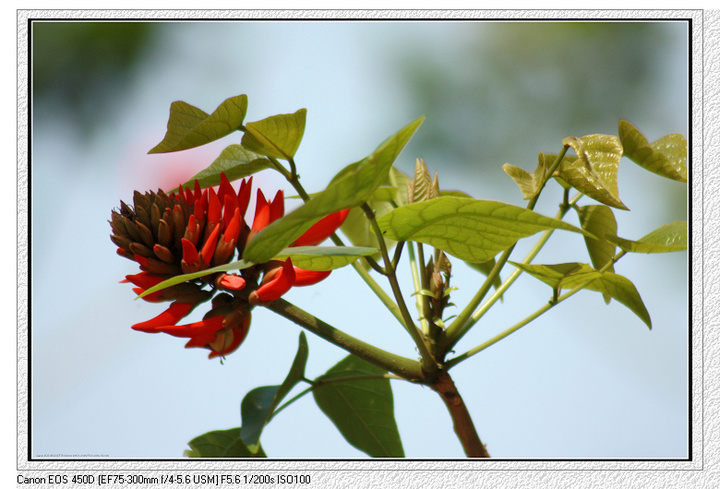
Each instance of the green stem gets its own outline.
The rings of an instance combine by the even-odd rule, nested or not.
[[[555,300],[550,301],[530,315],[506,330],[472,349],[448,361],[445,366],[449,369],[464,361],[510,335],[523,327],[565,300],[571,297],[597,279],[593,278],[586,281],[561,295]],[[615,263],[627,253],[622,251],[616,255],[603,267],[598,271],[602,273],[606,271]]]
[[[482,306],[472,314],[468,322],[468,328],[472,326],[479,321],[482,317],[523,272],[520,268],[516,268],[511,274]],[[554,231],[553,228],[545,232],[522,261],[521,264],[528,264],[534,259],[550,238]],[[584,194],[578,193],[569,203],[565,203],[561,206],[561,210],[556,214],[555,219],[562,219],[569,210]]]
[[[429,327],[425,312],[424,305],[425,296],[421,293],[423,286],[422,286],[419,274],[419,265],[416,259],[415,252],[414,243],[410,242],[407,246],[412,278],[415,292],[416,301],[416,305],[420,318],[422,332],[426,335],[429,334]],[[422,252],[422,245],[418,243],[418,252]]]
[[[399,376],[407,380],[416,381],[422,380],[425,376],[419,362],[391,353],[366,343],[331,326],[305,311],[282,299],[278,299],[263,306],[333,344],[367,361]]]
[[[387,248],[384,241],[383,236],[373,212],[368,204],[364,203],[361,207],[368,218],[377,237],[385,266],[386,273],[397,304],[401,311],[405,328],[411,336],[417,347],[421,356],[424,370],[429,373],[433,372],[437,369],[437,365],[425,342],[421,332],[414,323],[403,297],[392,262],[389,257]]]
[[[445,339],[444,350],[449,351],[484,314],[487,308],[476,312],[478,307],[507,262],[515,247],[514,243],[512,246],[504,251],[487,277],[480,289],[447,329]],[[535,196],[527,203],[527,210],[533,210],[545,185],[562,161],[569,147],[565,145],[562,150],[546,173],[543,181]],[[552,233],[552,230],[548,230],[531,252],[533,258],[547,241]],[[517,277],[516,274],[502,290],[498,289],[492,297],[492,301],[488,306],[494,303]],[[564,204],[555,219],[561,219],[569,208]],[[577,199],[583,194],[578,194]]]

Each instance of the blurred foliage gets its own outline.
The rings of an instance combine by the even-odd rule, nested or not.
[[[505,161],[533,168],[537,151],[559,151],[562,138],[598,132],[616,134],[618,121],[623,118],[635,121],[643,127],[648,127],[646,121],[674,128],[686,121],[682,113],[668,115],[667,79],[672,70],[687,70],[686,66],[666,66],[672,42],[666,24],[642,22],[485,22],[457,24],[460,33],[459,52],[441,54],[403,51],[404,86],[418,113],[426,115],[428,119],[421,138],[414,142],[418,154],[423,154],[430,166],[485,166],[488,170],[479,169],[484,178],[503,178],[495,169]]]
[[[33,21],[31,28],[32,93],[35,107],[61,114],[63,118],[87,131],[98,125],[98,120],[102,119],[103,111],[109,110],[119,97],[113,95],[122,91],[132,78],[132,68],[149,45],[154,23],[149,22],[75,21]]]

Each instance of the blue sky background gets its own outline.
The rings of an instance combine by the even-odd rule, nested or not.
[[[190,439],[207,431],[240,426],[239,402],[251,388],[282,383],[295,353],[300,329],[270,312],[256,308],[249,336],[241,348],[223,363],[208,360],[205,350],[184,349],[182,339],[134,332],[129,326],[161,313],[163,307],[135,300],[130,285],[117,282],[138,268],[117,255],[109,237],[110,210],[131,199],[132,191],[172,186],[200,170],[240,135],[176,155],[146,155],[164,136],[170,102],[180,99],[210,112],[225,99],[245,92],[249,99],[248,121],[308,108],[307,131],[296,157],[304,185],[310,192],[321,190],[338,170],[372,152],[381,141],[422,114],[429,118],[397,161],[400,168],[408,172],[416,157],[425,157],[431,172],[439,170],[441,187],[466,190],[476,197],[524,205],[514,184],[500,172],[505,161],[532,171],[538,151],[557,152],[564,134],[539,146],[520,139],[508,149],[508,156],[470,176],[446,163],[412,152],[428,134],[434,113],[419,113],[400,71],[401,59],[430,57],[459,77],[472,76],[463,46],[487,27],[480,22],[278,22],[165,24],[121,91],[112,84],[84,96],[112,104],[87,139],[51,104],[35,107],[31,172],[32,218],[32,402],[32,455],[106,455],[112,458],[180,458]],[[688,452],[688,352],[687,253],[627,256],[615,268],[635,283],[653,319],[653,331],[615,300],[607,307],[599,295],[586,291],[453,370],[454,379],[492,456],[499,458],[650,458],[685,457]],[[360,339],[409,357],[416,356],[411,341],[350,267],[335,272],[319,286],[291,291],[285,298]],[[393,380],[396,416],[407,457],[463,457],[442,401],[428,389]],[[272,457],[364,457],[346,442],[308,396],[275,418],[261,438],[266,452]],[[665,52],[656,85],[659,115],[637,123],[651,142],[672,131],[687,135],[686,26],[666,25],[673,47]],[[632,212],[618,215],[620,234],[635,239],[680,215],[669,215],[665,191],[678,183],[664,182],[623,158],[619,176],[620,196]],[[547,288],[524,276],[501,303],[456,346],[460,353],[509,327],[548,300]],[[581,238],[557,236],[535,262],[586,261]],[[310,356],[306,372],[310,378],[321,374],[346,354],[308,333]],[[477,274],[454,262],[454,304],[463,305],[482,282]],[[267,195],[288,185],[268,171],[253,178]],[[543,201],[538,211],[554,215],[558,196]],[[512,112],[502,124],[522,119],[525,114]],[[487,170],[499,174],[483,183]],[[409,298],[410,280],[402,287]],[[530,121],[541,128],[543,118]]]

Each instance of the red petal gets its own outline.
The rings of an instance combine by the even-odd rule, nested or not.
[[[312,271],[301,269],[296,267],[294,270],[295,272],[295,279],[294,286],[306,286],[313,285],[325,279],[330,275],[331,271]]]
[[[142,272],[134,275],[127,275],[125,280],[122,282],[130,282],[139,287],[144,289],[148,289],[158,284],[167,278],[155,275],[146,272]]]
[[[251,196],[252,176],[247,181],[243,180],[240,188],[237,195],[238,203],[238,207],[240,208],[240,212],[241,216],[244,216],[247,210]]]
[[[270,209],[269,224],[284,216],[284,194],[282,190],[279,190],[276,194],[273,200],[270,204]]]
[[[221,180],[218,192],[218,197],[221,202],[223,202],[226,196],[230,196],[233,200],[237,199],[234,189],[224,173],[221,173],[220,178]]]
[[[204,244],[200,252],[201,257],[202,255],[202,260],[205,265],[209,265],[216,246],[219,234],[220,228],[219,224],[215,226],[207,240]]]
[[[316,246],[333,234],[343,223],[349,212],[349,208],[329,215],[322,219],[316,223],[294,242],[292,246]]]
[[[157,328],[157,332],[162,332],[177,337],[192,338],[188,345],[193,346],[204,346],[214,340],[217,332],[223,328],[223,322],[224,316],[220,315],[197,322],[185,325],[170,325]]]
[[[235,211],[238,207],[237,198],[229,195],[225,195],[223,199],[224,204],[223,217],[223,221],[226,227],[228,226],[229,222],[235,214]]]
[[[222,216],[222,206],[221,202],[213,188],[209,188],[209,196],[207,220],[208,223],[213,222],[218,223]]]
[[[224,241],[228,243],[234,240],[237,240],[239,234],[240,228],[240,222],[241,216],[239,208],[235,208],[234,213],[232,217],[227,223],[225,231],[223,235]]]
[[[253,220],[252,230],[260,231],[266,227],[270,222],[270,208],[267,201],[264,196],[264,195],[259,188],[257,192],[257,197],[254,221]]]
[[[180,303],[176,302],[171,304],[168,309],[159,315],[152,319],[144,322],[133,325],[131,329],[151,333],[161,332],[159,328],[175,325],[180,320],[189,314],[195,304]]]
[[[198,180],[196,179],[194,183],[194,199],[195,201],[199,201],[203,195],[203,193]]]
[[[183,254],[183,259],[187,264],[192,265],[199,262],[199,258],[198,253],[196,248],[191,241],[184,238],[180,241],[182,242]]]
[[[212,350],[207,358],[213,358],[219,356],[225,356],[235,351],[242,343],[247,335],[251,318],[248,316],[245,320],[242,325],[230,329],[233,336],[231,342],[220,351]]]
[[[287,259],[280,270],[273,276],[271,280],[261,286],[251,294],[251,300],[253,297],[260,302],[270,302],[279,298],[291,288],[295,281],[295,272],[290,259]]]
[[[231,274],[226,274],[221,277],[219,283],[221,287],[232,290],[240,290],[244,288],[247,282],[241,277],[237,275]]]

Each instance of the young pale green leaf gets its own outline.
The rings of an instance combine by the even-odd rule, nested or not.
[[[392,388],[388,379],[371,379],[367,380],[351,380],[318,386],[312,392],[318,406],[335,425],[346,440],[354,447],[373,457],[403,457],[404,453],[394,415]],[[352,355],[349,355],[329,370],[317,380],[332,378],[365,375],[380,375],[388,372]]]
[[[387,213],[378,220],[381,229],[386,236],[398,241],[416,241],[429,244],[467,262],[484,262],[490,260],[498,253],[508,248],[520,239],[547,229],[562,229],[586,234],[587,233],[565,222],[538,214],[532,211],[500,202],[479,200],[460,197],[441,196],[435,199],[404,206]]]
[[[417,159],[416,162],[414,176],[412,182],[408,185],[407,194],[408,202],[411,203],[429,200],[439,196],[438,177],[436,171],[435,178],[431,177],[425,162],[423,159]]]
[[[600,292],[604,295],[608,295],[627,307],[634,313],[650,328],[652,327],[650,316],[634,284],[628,279],[620,275],[610,272],[601,273],[586,264],[578,263],[567,263],[551,265],[534,265],[509,262],[517,267],[549,285],[555,289],[571,289],[583,285],[587,289]]]
[[[243,260],[239,260],[234,262],[207,269],[192,273],[179,275],[170,278],[146,290],[135,298],[138,299],[145,296],[174,285],[193,280],[218,272],[226,272],[248,268],[254,264]]]
[[[625,251],[640,253],[660,253],[687,250],[687,221],[676,221],[672,223],[664,225],[640,239],[636,241],[628,240],[617,237],[609,238]]]
[[[240,145],[235,144],[226,147],[211,165],[199,172],[182,185],[184,187],[193,185],[196,179],[202,189],[219,185],[221,180],[220,176],[222,172],[231,182],[251,175],[265,169],[272,167],[270,161],[263,156],[252,152]],[[170,191],[176,192],[177,188]]]
[[[219,139],[235,131],[242,125],[247,109],[247,95],[239,95],[225,100],[213,113],[209,115],[200,109],[181,101],[172,102],[165,137],[158,145],[151,149],[148,153],[162,153],[178,151],[197,147]]]
[[[242,139],[243,146],[257,153],[272,157],[288,160],[292,158],[297,150],[304,134],[307,109],[301,109],[292,114],[279,114],[259,121],[246,124],[246,131]]]
[[[563,144],[572,148],[578,156],[575,160],[563,159],[558,170],[558,176],[584,194],[604,204],[625,210],[629,210],[619,199],[617,179],[619,163],[623,153],[623,148],[618,138],[614,136],[598,134],[581,137],[569,137],[563,140]]]
[[[503,171],[509,175],[513,179],[520,189],[525,200],[533,199],[540,191],[544,182],[547,169],[544,155],[540,152],[538,166],[532,174],[523,169],[507,163],[502,166]]]
[[[618,130],[626,156],[634,162],[647,170],[667,178],[687,183],[687,140],[680,134],[670,134],[650,144],[643,134],[627,121],[620,120]]]
[[[229,458],[266,457],[266,455],[260,446],[255,452],[250,451],[243,442],[241,435],[242,429],[239,427],[234,429],[212,431],[199,436],[187,443],[192,448],[185,451],[185,455],[191,458]]]
[[[253,451],[259,448],[259,441],[263,430],[272,417],[275,410],[281,402],[298,382],[304,378],[309,350],[305,334],[301,331],[297,352],[289,372],[281,385],[265,386],[254,389],[245,396],[241,404],[241,413],[243,428],[241,435],[242,441],[249,450]]]
[[[324,271],[337,269],[347,265],[364,256],[369,256],[378,252],[378,249],[366,247],[330,247],[308,246],[302,246],[287,248],[276,255],[274,259],[283,261],[290,257],[294,266],[307,270],[316,271]]]
[[[295,210],[267,226],[249,242],[244,253],[244,259],[258,263],[267,262],[299,237],[316,222],[328,214],[360,205],[368,200],[373,194],[387,179],[394,160],[422,122],[422,117],[407,126],[381,144],[374,153],[361,161],[350,165],[341,171],[342,176],[334,178],[325,190]]]
[[[593,265],[595,269],[600,269],[610,262],[615,254],[616,246],[605,237],[608,236],[615,237],[617,233],[617,223],[613,212],[610,207],[601,205],[592,205],[578,208],[578,214],[581,227],[598,238],[593,238],[584,235],[585,243]],[[604,298],[606,303],[610,303],[610,296],[604,293]],[[614,268],[611,264],[607,271],[614,272]]]

